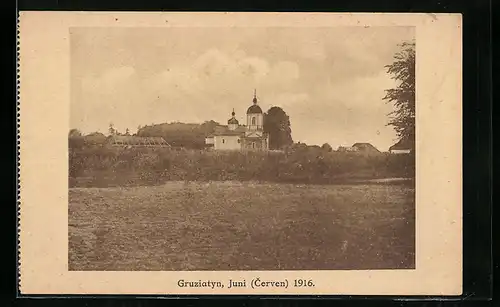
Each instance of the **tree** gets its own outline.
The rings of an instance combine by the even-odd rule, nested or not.
[[[263,128],[265,133],[269,134],[269,149],[281,149],[286,146],[294,143],[291,136],[291,132],[289,116],[286,114],[284,110],[279,107],[271,107],[268,112],[264,114],[264,124]]]
[[[69,148],[80,148],[84,146],[84,139],[81,132],[77,129],[72,129],[69,131],[68,138],[68,144]]]
[[[328,152],[331,152],[333,149],[330,144],[326,143],[325,143],[320,147],[324,150]]]
[[[72,138],[73,137],[81,137],[82,135],[82,133],[77,129],[70,129],[68,137]]]
[[[108,129],[110,135],[115,135],[116,133],[116,131],[113,124],[111,122]]]
[[[203,136],[206,136],[213,133],[215,130],[218,125],[219,127],[219,123],[213,120],[209,120],[211,121],[206,121],[202,124],[201,124],[200,128],[204,133],[205,135]]]
[[[202,124],[184,123],[176,122],[160,124],[142,127],[137,133],[138,136],[147,137],[162,137],[167,142],[174,147],[182,147],[194,149],[200,149],[205,147],[205,137],[214,132],[215,128],[220,124],[212,120],[211,121],[207,121]]]
[[[386,96],[382,99],[394,104],[395,110],[388,114],[390,118],[387,125],[394,127],[399,140],[402,140],[414,146],[415,138],[415,42],[405,42],[400,45],[401,51],[395,54],[393,63],[385,66],[392,79],[396,80],[399,85],[395,88],[386,90]]]
[[[126,130],[125,135],[129,136],[130,134],[130,132],[128,128],[126,128]]]

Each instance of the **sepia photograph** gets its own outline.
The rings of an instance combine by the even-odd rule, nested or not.
[[[69,29],[70,59],[70,129],[68,133],[69,180],[68,227],[68,270],[73,271],[117,271],[350,270],[415,269],[415,45],[415,28],[410,26],[340,27],[178,27],[174,28],[110,27],[73,27]]]
[[[462,20],[460,14],[381,13],[164,12],[29,12],[19,16],[19,288],[21,294],[78,295],[431,295],[459,295],[462,291]]]

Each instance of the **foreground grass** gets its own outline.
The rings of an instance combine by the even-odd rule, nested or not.
[[[322,185],[262,184],[221,182],[215,183],[194,183],[172,182],[162,186],[119,188],[97,188],[69,189],[69,270],[283,270],[414,268],[415,235],[414,188],[403,185]]]

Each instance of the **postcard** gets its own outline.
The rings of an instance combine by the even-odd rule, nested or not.
[[[24,11],[19,14],[18,53],[20,166],[19,243],[20,294],[260,295],[460,295],[462,291],[462,23],[461,14],[379,13],[83,12],[44,12]]]

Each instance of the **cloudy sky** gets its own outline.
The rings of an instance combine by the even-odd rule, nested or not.
[[[327,142],[335,148],[340,145],[351,145],[356,142],[369,142],[384,151],[395,142],[395,133],[391,127],[386,127],[388,113],[392,110],[392,106],[383,101],[384,90],[395,86],[383,66],[391,63],[399,43],[414,39],[414,29],[406,27],[269,28],[75,28],[71,29],[71,105],[70,126],[86,133],[97,131],[105,133],[112,122],[118,130],[135,132],[138,126],[175,121],[197,123],[213,119],[225,125],[233,108],[240,123],[244,123],[246,109],[251,105],[255,87],[259,103],[265,112],[272,106],[281,106],[290,117],[293,141],[320,145]]]

